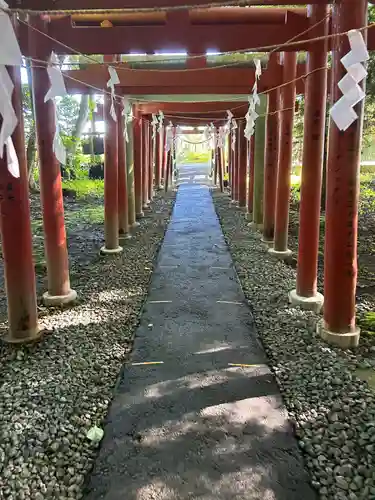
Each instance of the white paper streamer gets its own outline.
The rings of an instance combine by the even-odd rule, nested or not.
[[[343,57],[341,61],[348,73],[338,82],[338,86],[343,95],[332,107],[330,111],[330,116],[340,130],[344,131],[348,129],[352,123],[359,118],[353,107],[365,98],[365,92],[358,84],[367,76],[367,72],[362,63],[369,59],[368,51],[361,32],[357,30],[350,30],[348,34],[349,43],[351,48],[350,52]]]
[[[123,109],[122,114],[124,117],[124,136],[126,143],[129,143],[128,124],[132,122],[133,120],[133,112],[131,102],[130,104],[129,98],[125,96],[125,97],[122,98]]]
[[[22,65],[22,56],[16,35],[10,18],[8,14],[2,10],[0,10],[0,65],[18,66]],[[0,0],[0,7],[3,9],[8,9],[8,4],[4,0]]]
[[[9,137],[6,142],[7,160],[7,166],[8,170],[14,178],[19,178],[20,176],[19,163],[17,155],[14,146],[13,141],[11,137]]]
[[[235,119],[232,119],[232,125],[231,132],[232,130],[231,144],[232,150],[235,151],[236,139],[236,132],[235,132],[238,127],[237,123]]]
[[[164,120],[164,115],[162,111],[159,111],[158,117],[158,121],[159,125],[158,128],[158,132],[160,133],[162,129]]]
[[[152,123],[151,121],[152,127],[152,139],[155,140],[156,136],[156,132],[158,123],[158,119],[156,115],[154,114],[152,114]]]
[[[0,114],[2,118],[2,123],[0,131],[0,157],[3,158],[4,151],[4,147],[16,128],[18,120],[12,105],[12,95],[14,88],[13,82],[12,81],[5,66],[0,65]]]
[[[167,152],[171,151],[173,144],[173,124],[170,122],[168,126],[166,128],[166,134],[165,149]]]
[[[67,92],[63,76],[60,68],[58,65],[59,62],[57,56],[52,51],[50,58],[49,63],[47,67],[47,71],[51,85],[51,86],[44,98],[44,102],[59,96],[63,96],[67,95]]]
[[[55,133],[53,143],[53,150],[56,158],[61,164],[65,165],[66,163],[66,150],[62,142],[62,140],[60,134],[57,111],[57,107],[55,104]]]
[[[117,117],[114,103],[115,97],[115,85],[119,84],[120,80],[116,71],[114,67],[110,66],[108,66],[108,70],[109,72],[110,78],[107,83],[107,87],[110,89],[111,93],[111,105],[110,114],[112,118],[116,123],[117,121]]]

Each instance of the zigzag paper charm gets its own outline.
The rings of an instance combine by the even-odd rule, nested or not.
[[[67,92],[63,76],[60,68],[58,65],[59,62],[57,56],[52,52],[48,63],[47,70],[51,86],[44,98],[44,103],[51,99],[54,103],[55,111],[55,133],[53,143],[53,151],[57,160],[62,164],[66,165],[66,151],[61,139],[57,111],[57,105],[55,101],[55,97],[67,95]]]
[[[110,89],[111,93],[111,105],[110,114],[112,118],[115,122],[117,122],[117,118],[114,104],[115,96],[115,85],[119,84],[120,80],[116,71],[114,67],[110,66],[108,68],[110,78],[107,83],[107,87]]]
[[[128,98],[129,97],[123,97],[122,99],[123,109],[122,114],[124,117],[125,122],[124,125],[124,135],[126,143],[128,143],[129,142],[128,125],[130,123],[134,120],[133,119],[132,107]]]
[[[173,126],[172,122],[169,122],[169,124],[166,128],[166,137],[165,148],[166,152],[168,152],[172,150],[173,144]]]
[[[236,141],[236,132],[235,132],[238,127],[237,123],[235,119],[232,119],[232,123],[231,132],[232,133],[231,140],[231,147],[233,151],[235,151]]]
[[[156,128],[158,124],[158,119],[156,115],[154,114],[152,114],[152,123],[151,121],[152,129],[152,139],[154,140],[156,137]]]
[[[348,32],[349,42],[351,49],[341,60],[341,62],[347,71],[347,74],[338,82],[338,86],[343,95],[332,107],[330,111],[330,116],[340,130],[345,131],[359,118],[353,107],[365,98],[365,93],[359,84],[368,74],[362,63],[366,62],[370,58],[361,32],[357,30],[352,30]]]
[[[162,129],[164,120],[164,113],[161,111],[159,111],[158,118],[159,127],[158,128],[158,132],[160,133]]]
[[[262,73],[261,65],[261,61],[258,59],[254,61],[255,67],[255,80],[252,91],[252,95],[248,97],[249,102],[249,106],[248,111],[246,115],[246,126],[244,132],[245,138],[249,140],[254,133],[255,129],[255,120],[259,116],[256,111],[256,106],[260,104],[260,99],[258,93],[258,81]]]
[[[19,163],[12,139],[12,135],[18,123],[18,120],[12,104],[12,95],[14,86],[5,65],[12,66],[18,66],[22,65],[22,56],[14,29],[8,14],[1,10],[0,13],[0,115],[2,119],[2,123],[0,129],[0,158],[3,158],[4,152],[4,146],[6,146],[7,163],[7,167],[12,176],[17,178],[20,176],[19,167]],[[8,5],[4,0],[0,0],[0,8],[7,9]]]

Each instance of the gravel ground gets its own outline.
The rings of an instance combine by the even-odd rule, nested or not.
[[[138,321],[139,313],[146,295],[155,257],[163,237],[175,198],[173,194],[155,199],[132,240],[124,242],[126,249],[122,256],[107,258],[97,256],[103,231],[95,228],[95,238],[84,238],[82,233],[73,235],[71,243],[77,247],[72,259],[72,287],[79,293],[79,303],[70,309],[40,310],[41,323],[49,332],[38,345],[16,348],[0,344],[0,498],[18,500],[29,499],[36,500],[49,499],[70,500],[82,498],[84,481],[96,456],[98,444],[93,444],[85,434],[95,425],[100,426],[106,415],[118,374],[132,346],[132,336]],[[2,320],[5,313],[1,310]]]
[[[313,313],[289,307],[287,297],[289,291],[295,287],[295,269],[268,256],[259,234],[250,229],[244,215],[230,205],[228,196],[216,192],[212,195],[246,297],[253,311],[258,332],[268,355],[270,365],[275,374],[309,470],[312,483],[319,493],[321,500],[375,500],[375,394],[364,381],[357,378],[354,372],[356,365],[349,356],[338,349],[329,347],[315,336],[315,326],[319,316]]]

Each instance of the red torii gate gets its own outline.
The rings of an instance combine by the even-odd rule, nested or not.
[[[305,157],[301,195],[301,221],[300,248],[310,249],[299,253],[297,290],[292,299],[302,305],[320,302],[316,292],[317,237],[319,224],[319,206],[326,95],[326,71],[317,71],[322,60],[318,55],[326,59],[328,44],[309,42],[311,38],[327,34],[328,29],[326,0],[311,0],[311,16],[305,19],[301,13],[287,14],[283,23],[272,25],[254,23],[249,31],[249,23],[209,23],[207,19],[201,24],[192,22],[190,12],[176,10],[168,13],[163,26],[116,26],[110,29],[73,27],[69,18],[56,19],[47,24],[39,18],[32,16],[32,24],[53,37],[83,53],[119,54],[135,48],[134,43],[139,44],[139,49],[148,52],[160,49],[187,49],[190,54],[202,54],[209,48],[216,48],[221,51],[242,49],[253,46],[267,48],[271,45],[281,46],[284,53],[283,82],[292,81],[296,71],[294,51],[307,49],[310,53],[305,118]],[[320,334],[329,341],[345,346],[353,345],[358,341],[359,333],[355,323],[356,250],[359,156],[360,152],[361,118],[345,132],[341,132],[331,123],[327,179],[326,239],[325,260],[325,298],[324,319],[319,326]],[[59,167],[52,153],[52,143],[54,132],[54,104],[42,102],[48,86],[46,68],[34,66],[33,70],[39,152],[41,161],[41,184],[44,218],[49,288],[46,300],[56,304],[74,299],[75,295],[70,289],[61,195],[61,183]],[[9,232],[3,230],[3,240],[10,322],[9,341],[26,341],[38,335],[34,300],[25,300],[27,291],[34,288],[30,259],[27,259],[28,272],[23,273],[22,281],[16,282],[14,268],[24,258]],[[282,129],[286,136],[276,148],[277,101],[273,100],[271,111],[274,121],[271,147],[267,142],[266,155],[266,185],[272,186],[267,173],[273,170],[273,180],[279,156],[276,222],[277,241],[284,247],[288,212],[289,192],[280,188],[288,182],[291,147],[291,128],[293,121],[293,108],[281,114]],[[333,72],[331,94],[335,101],[339,97],[337,83],[344,74],[339,60],[348,50],[348,41],[341,34],[351,29],[359,29],[365,27],[367,0],[337,0],[333,5],[331,47],[333,51]],[[25,168],[21,167],[23,179],[11,181],[12,188],[17,195],[19,208],[15,210],[10,195],[2,203],[2,219],[11,213],[12,225],[22,231],[25,246],[31,247],[28,234],[28,211],[24,207]],[[71,53],[70,49],[44,40],[22,24],[20,28],[20,38],[23,54],[46,61],[52,47],[58,53]],[[137,119],[134,125],[134,152],[145,152],[144,158],[149,159],[147,133],[142,133],[141,120]],[[103,8],[102,2],[82,0],[60,0],[59,9]],[[48,1],[12,0],[9,7],[49,10]],[[284,103],[294,103],[295,84],[291,83],[280,90]],[[312,26],[320,19],[320,24],[301,37],[308,42],[297,46],[286,42]],[[142,175],[142,157],[135,157],[139,200]],[[129,0],[126,7],[154,7],[152,0],[144,0],[141,6],[134,0]],[[109,0],[104,9],[124,8],[124,0]],[[16,75],[15,106],[20,117],[20,86]],[[14,135],[15,144],[22,148],[21,131],[19,126]],[[114,129],[105,142],[114,146],[118,136]],[[118,174],[113,171],[106,176],[107,188]],[[183,5],[182,1],[164,0],[163,6]],[[374,47],[374,34],[369,30],[369,49]],[[286,1],[270,1],[251,4],[285,4]],[[356,110],[360,118],[363,113],[363,104],[358,104]],[[111,250],[118,249],[118,243],[108,241],[109,245]],[[241,206],[247,205],[241,190],[239,202]],[[287,253],[287,248],[274,248],[281,255]],[[238,155],[242,162],[245,156],[241,150]],[[294,4],[303,4],[305,0],[295,0]],[[116,218],[112,207],[110,219]],[[18,150],[18,155],[22,163],[22,151]],[[106,101],[105,114],[109,111]],[[244,173],[243,165],[238,171]],[[218,47],[209,47],[214,42]]]

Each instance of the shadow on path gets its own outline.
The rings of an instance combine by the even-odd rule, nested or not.
[[[158,361],[164,364],[146,365],[131,364],[125,367],[105,427],[105,435],[94,471],[88,486],[86,500],[176,500],[230,500],[311,500],[317,498],[311,488],[274,379],[267,366],[265,356],[256,335],[252,317],[236,278],[207,186],[188,185],[180,187],[174,212],[159,258],[136,337],[132,362],[137,363]]]

